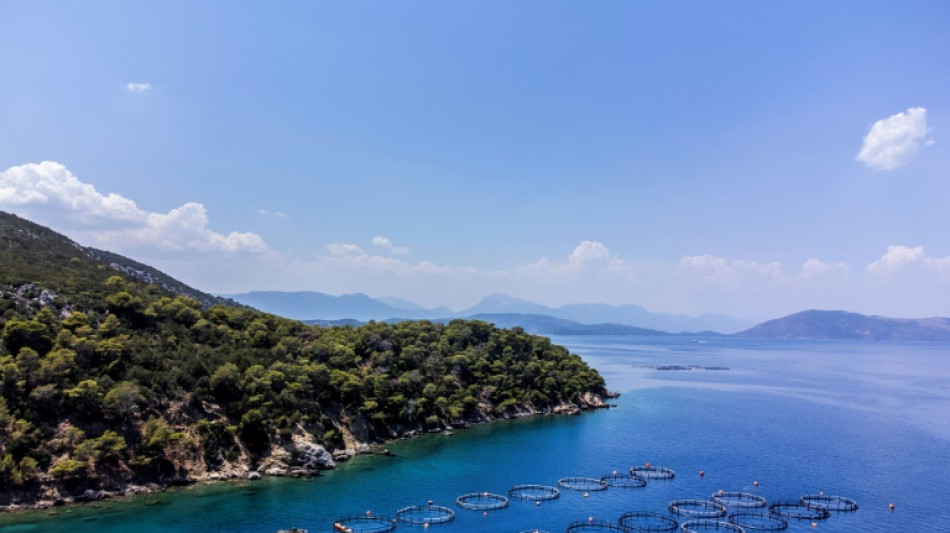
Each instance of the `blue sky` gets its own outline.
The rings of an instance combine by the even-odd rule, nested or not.
[[[466,307],[496,290],[551,305],[587,302],[638,303],[652,310],[692,314],[718,312],[749,318],[768,318],[808,308],[832,308],[894,316],[950,316],[950,180],[946,134],[950,113],[950,5],[946,2],[541,2],[283,2],[254,5],[225,2],[0,2],[0,207],[53,227],[88,245],[107,248],[156,266],[204,290],[223,293],[270,289],[399,296],[430,306]]]

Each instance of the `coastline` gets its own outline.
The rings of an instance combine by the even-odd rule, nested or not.
[[[322,471],[335,469],[338,462],[344,462],[358,455],[392,455],[385,446],[391,442],[410,439],[424,435],[451,432],[472,425],[529,417],[559,415],[572,416],[588,411],[612,407],[605,400],[619,397],[620,393],[607,391],[602,395],[591,392],[581,394],[577,403],[565,402],[553,407],[538,409],[528,405],[514,406],[501,415],[494,415],[488,405],[478,411],[480,415],[427,429],[421,427],[405,428],[384,439],[375,439],[350,427],[343,437],[348,447],[330,452],[312,441],[297,442],[311,450],[310,460],[314,454],[323,458],[318,468],[302,468],[293,458],[295,454],[287,453],[288,446],[274,445],[268,455],[261,460],[255,469],[248,463],[229,464],[227,468],[213,471],[188,472],[188,477],[158,480],[141,483],[115,481],[115,487],[81,490],[60,494],[54,498],[27,498],[8,497],[11,503],[0,505],[0,515],[25,515],[36,512],[107,501],[116,502],[168,491],[170,489],[204,485],[250,483],[266,478],[306,478],[319,477]],[[365,421],[356,420],[353,427],[366,430]],[[41,486],[35,493],[43,491]]]

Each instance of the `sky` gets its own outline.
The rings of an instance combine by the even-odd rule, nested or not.
[[[950,3],[943,1],[568,2],[556,0],[427,2],[0,1],[0,207],[65,233],[79,243],[128,255],[209,293],[236,293],[254,290],[306,290],[402,297],[430,307],[466,308],[494,291],[554,306],[572,303],[640,304],[649,310],[683,314],[718,313],[763,320],[807,309],[838,309],[896,317],[950,316],[950,31]]]

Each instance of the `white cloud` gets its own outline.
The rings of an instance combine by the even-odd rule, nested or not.
[[[941,258],[932,258],[927,256],[923,246],[910,247],[901,245],[889,246],[885,254],[879,259],[868,264],[866,270],[868,274],[882,276],[893,274],[912,267],[922,267],[936,272],[950,273],[950,256]]]
[[[849,273],[850,269],[849,265],[843,262],[833,263],[827,263],[815,258],[809,258],[802,264],[800,272],[801,277],[808,279],[813,279],[825,277],[845,275]]]
[[[113,193],[103,195],[91,185],[80,181],[63,165],[53,161],[12,167],[0,173],[0,206],[4,206],[32,218],[54,218],[62,221],[70,233],[78,233],[99,245],[124,246],[149,246],[167,250],[184,250],[263,253],[269,250],[262,238],[256,234],[236,232],[221,234],[208,229],[209,221],[207,211],[201,203],[189,202],[166,213],[153,213],[140,209],[134,201]]]
[[[882,170],[889,170],[906,165],[919,150],[922,144],[928,146],[933,144],[933,139],[925,139],[930,131],[927,126],[927,110],[922,107],[912,107],[906,111],[875,122],[868,133],[864,138],[862,147],[855,159],[871,168]]]
[[[401,255],[409,253],[409,248],[405,246],[396,246],[392,243],[390,239],[382,236],[375,236],[372,240],[372,244],[379,247],[386,249],[393,254],[397,254]]]
[[[365,256],[367,255],[358,245],[352,244],[328,244],[326,247],[332,256]]]
[[[267,217],[288,218],[290,215],[278,210],[274,210],[263,208],[259,208],[257,211],[259,215]]]
[[[686,256],[681,259],[675,272],[677,276],[702,280],[708,282],[727,285],[736,285],[747,284],[753,281],[759,282],[777,280],[785,276],[780,264],[776,262],[765,263],[740,259],[731,260],[706,254],[698,256]]]
[[[600,242],[592,241],[582,241],[574,250],[570,255],[568,259],[568,263],[578,264],[592,262],[609,260],[611,255],[607,247]]]
[[[135,93],[147,92],[152,88],[151,84],[147,83],[137,83],[131,82],[126,85],[126,90],[130,92]]]
[[[542,258],[534,262],[514,268],[513,273],[528,275],[536,279],[552,282],[564,282],[565,278],[574,278],[578,279],[589,277],[595,273],[606,273],[631,275],[635,272],[632,266],[622,259],[613,256],[607,247],[598,241],[582,241],[574,249],[564,262],[560,262]]]

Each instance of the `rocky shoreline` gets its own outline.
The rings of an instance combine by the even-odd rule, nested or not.
[[[384,441],[374,437],[364,421],[355,416],[344,435],[345,448],[329,451],[303,434],[294,435],[290,442],[274,445],[266,456],[253,468],[248,462],[236,462],[214,471],[189,472],[186,477],[159,479],[144,483],[125,482],[115,479],[104,489],[89,488],[72,491],[50,486],[19,494],[7,494],[7,504],[0,506],[0,513],[13,513],[43,510],[70,505],[145,495],[165,491],[170,488],[205,483],[260,480],[264,477],[318,477],[322,471],[335,469],[337,463],[346,461],[358,455],[393,455],[385,446],[386,442],[413,438],[426,434],[449,432],[474,424],[489,423],[498,420],[550,415],[576,415],[584,411],[611,407],[603,400],[619,397],[619,393],[608,392],[604,396],[588,392],[580,396],[577,403],[563,403],[552,408],[537,409],[531,406],[515,406],[501,416],[492,415],[488,405],[479,411],[480,416],[426,429],[422,425],[394,430]]]

